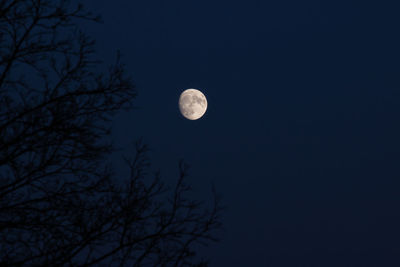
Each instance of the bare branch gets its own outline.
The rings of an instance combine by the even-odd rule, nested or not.
[[[210,210],[205,209],[205,205],[190,198],[191,187],[186,183],[188,167],[182,161],[179,166],[180,175],[172,190],[162,182],[161,174],[151,169],[147,145],[140,141],[135,144],[133,155],[122,157],[129,169],[125,176],[117,175],[108,161],[109,154],[115,150],[110,141],[110,129],[109,122],[118,111],[131,107],[136,95],[136,90],[130,77],[125,74],[125,68],[118,53],[115,63],[106,71],[99,71],[101,64],[95,57],[93,40],[78,30],[76,20],[82,19],[101,21],[98,17],[85,10],[82,5],[74,5],[64,0],[0,0],[0,102],[0,266],[91,266],[117,264],[121,266],[162,266],[203,265],[205,261],[196,259],[195,247],[199,244],[205,244],[216,241],[216,232],[220,227],[220,206],[217,196]]]

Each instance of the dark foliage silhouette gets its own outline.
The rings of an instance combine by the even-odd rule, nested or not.
[[[146,146],[139,141],[136,145],[136,153],[124,159],[131,172],[126,178],[117,176],[107,158],[114,150],[108,138],[110,129],[107,123],[117,111],[131,107],[136,91],[129,77],[124,74],[124,67],[117,56],[116,63],[106,71],[99,71],[101,63],[94,59],[93,41],[77,29],[75,21],[79,19],[98,21],[100,19],[85,11],[81,5],[75,6],[63,0],[0,0],[0,266],[83,266],[98,265],[161,266],[206,265],[206,261],[196,256],[194,246],[216,241],[215,232],[220,226],[219,218],[220,208],[216,194],[214,204],[210,209],[204,208],[202,203],[191,200],[188,194],[190,187],[185,182],[187,167],[183,162],[179,164],[180,175],[175,186],[170,190],[162,182],[159,174],[152,174]]]

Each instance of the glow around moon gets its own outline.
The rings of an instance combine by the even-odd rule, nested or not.
[[[196,89],[188,89],[181,93],[179,100],[179,108],[182,115],[186,118],[190,120],[196,120],[202,117],[205,113],[207,109],[207,100],[204,94],[200,91]]]

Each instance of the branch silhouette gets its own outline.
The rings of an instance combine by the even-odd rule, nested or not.
[[[95,59],[92,40],[78,29],[76,20],[81,19],[99,22],[100,18],[86,11],[81,5],[59,0],[2,0],[0,6],[0,266],[96,266],[100,264],[126,266],[206,266],[207,261],[196,256],[195,246],[217,241],[216,234],[221,225],[219,217],[221,210],[219,198],[214,191],[214,202],[211,209],[206,209],[203,203],[190,199],[190,186],[186,183],[187,165],[180,161],[177,182],[172,190],[165,186],[159,173],[152,175],[147,145],[137,141],[134,154],[123,159],[130,171],[126,177],[117,177],[107,157],[115,150],[108,138],[110,131],[109,122],[120,109],[130,109],[137,93],[131,78],[125,74],[125,68],[118,55],[114,65],[105,71],[99,71],[102,62]]]

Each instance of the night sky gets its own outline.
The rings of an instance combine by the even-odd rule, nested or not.
[[[223,216],[224,230],[221,242],[200,251],[211,259],[211,266],[400,266],[400,107],[400,5],[397,1],[307,0],[241,1],[189,0],[103,1],[85,1],[88,9],[103,16],[104,24],[82,23],[85,32],[97,40],[98,55],[107,63],[111,63],[118,49],[140,93],[135,103],[136,109],[119,115],[113,122],[115,143],[122,147],[142,136],[152,149],[151,155],[155,169],[160,168],[166,182],[176,179],[178,161],[183,158],[190,166],[190,182],[196,190],[193,197],[208,199],[212,182],[222,195],[227,209]],[[208,109],[204,117],[196,121],[187,120],[179,114],[178,101],[180,93],[186,88],[197,88],[207,96]]]

